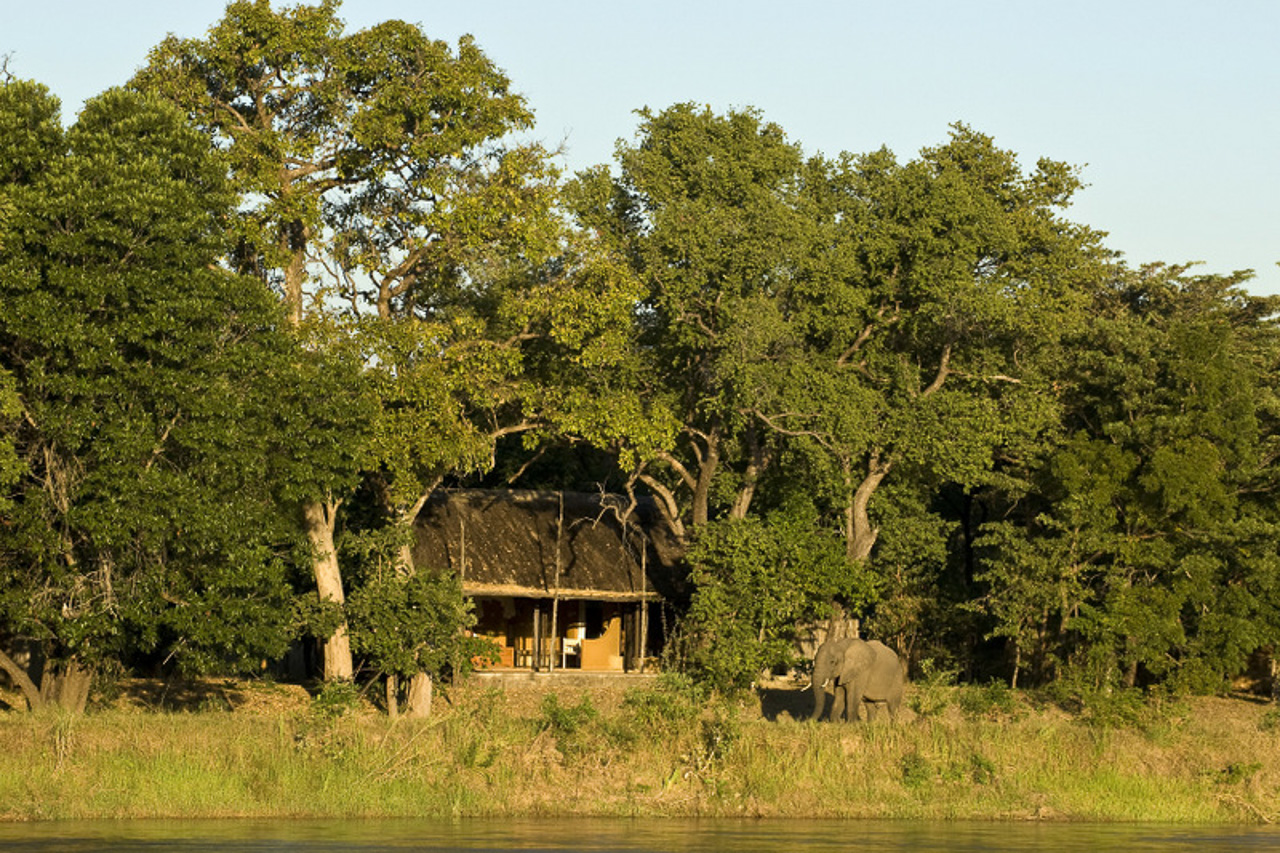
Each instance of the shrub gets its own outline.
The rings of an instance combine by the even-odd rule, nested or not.
[[[973,717],[980,717],[984,716],[994,718],[1015,716],[1019,709],[1017,696],[1014,690],[1002,682],[993,681],[984,686],[971,686],[958,691],[957,702],[964,714]]]
[[[955,689],[957,670],[941,668],[932,658],[920,662],[920,675],[915,681],[907,700],[908,707],[918,715],[923,717],[939,715],[950,703]]]
[[[362,699],[359,688],[351,681],[329,681],[323,683],[311,702],[312,714],[323,719],[335,719],[358,709]]]

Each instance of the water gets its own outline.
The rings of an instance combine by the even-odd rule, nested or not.
[[[813,851],[857,849],[880,851],[980,851],[986,853],[1013,851],[1223,851],[1280,850],[1280,829],[1269,827],[1174,827],[1145,825],[1025,823],[935,823],[863,821],[781,821],[540,819],[532,820],[465,820],[450,822],[408,820],[332,821],[145,821],[0,824],[0,850],[39,853],[91,851],[226,851],[250,853],[304,853],[408,851],[572,851],[658,853]]]

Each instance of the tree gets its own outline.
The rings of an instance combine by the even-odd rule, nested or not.
[[[276,284],[294,324],[302,326],[309,304],[320,316],[342,300],[358,315],[372,305],[378,317],[409,316],[468,287],[467,263],[477,248],[520,232],[522,199],[544,195],[551,175],[539,148],[502,149],[497,142],[512,131],[528,127],[532,117],[522,98],[510,92],[507,79],[467,37],[454,52],[446,43],[430,40],[416,27],[396,20],[346,35],[334,1],[273,11],[268,0],[233,3],[205,39],[166,39],[132,85],[171,99],[226,152],[232,179],[247,210],[239,222],[235,264]],[[334,535],[342,494],[331,487],[305,504],[304,513],[315,556],[314,574],[321,597],[341,603],[344,594]],[[343,627],[326,644],[326,677],[351,677],[352,667]]]
[[[788,327],[780,304],[806,249],[810,225],[799,208],[804,164],[798,147],[786,140],[782,130],[750,110],[719,116],[690,104],[678,104],[659,113],[642,110],[638,144],[619,148],[620,176],[614,181],[603,169],[581,174],[568,196],[581,224],[593,230],[631,264],[645,291],[637,320],[642,367],[634,371],[638,394],[652,403],[655,420],[678,424],[677,440],[661,447],[632,448],[638,466],[632,476],[652,490],[676,539],[688,540],[692,530],[707,524],[726,501],[732,518],[746,518],[757,485],[775,453],[764,424],[751,413],[757,378],[752,363],[787,345]]]
[[[444,478],[489,469],[502,438],[568,429],[600,431],[608,406],[563,377],[599,370],[614,338],[606,326],[627,325],[630,302],[625,281],[588,243],[568,234],[555,209],[557,173],[541,146],[511,144],[509,134],[530,127],[533,115],[502,74],[467,37],[453,49],[398,20],[346,35],[333,2],[274,12],[266,2],[230,4],[225,18],[202,40],[169,39],[153,52],[150,64],[133,83],[175,101],[225,150],[246,210],[234,263],[276,282],[296,323],[358,350],[379,403],[364,476],[393,535],[384,538],[404,578],[414,571],[408,545],[419,508]],[[306,506],[322,597],[341,602],[345,594],[333,535],[342,494],[332,489]],[[339,666],[327,665],[330,675],[350,675],[350,656]],[[339,656],[331,641],[325,659]]]
[[[831,529],[824,529],[811,506],[787,508],[762,519],[755,517],[714,521],[700,528],[688,555],[694,592],[687,613],[682,620],[674,644],[682,668],[719,689],[745,688],[765,670],[794,665],[798,627],[830,616],[831,601],[838,600],[858,611],[875,601],[876,581],[868,571],[850,572],[838,538]]]
[[[1277,593],[1279,530],[1274,508],[1277,409],[1272,377],[1277,356],[1276,300],[1248,296],[1240,286],[1247,276],[1192,276],[1183,268],[1158,265],[1135,271],[1122,269],[1095,290],[1092,319],[1071,346],[1062,436],[1030,471],[1031,489],[1013,503],[1009,520],[988,527],[984,609],[993,617],[993,633],[1008,637],[1013,647],[1014,678],[1023,659],[1043,661],[1034,675],[1069,674],[1095,688],[1154,680],[1195,689],[1214,689],[1243,668],[1250,652],[1276,642],[1280,624]]]
[[[155,99],[115,89],[89,102],[65,136],[57,126],[58,104],[42,86],[15,80],[0,87],[0,149],[19,152],[0,189],[10,212],[0,233],[0,363],[12,375],[23,407],[13,442],[24,466],[0,535],[0,619],[9,635],[23,635],[37,642],[46,667],[39,685],[25,677],[7,654],[0,659],[21,684],[29,703],[83,707],[91,671],[128,653],[148,652],[192,670],[253,663],[282,651],[290,635],[287,559],[294,543],[280,496],[280,483],[305,477],[277,444],[284,424],[307,430],[306,412],[276,385],[290,387],[301,353],[280,328],[284,320],[266,287],[216,267],[234,201],[221,160],[177,110]]]
[[[717,518],[739,519],[783,505],[799,480],[842,532],[850,572],[871,558],[885,520],[938,534],[942,523],[926,521],[932,496],[944,488],[975,489],[996,478],[999,457],[1024,454],[1056,421],[1058,404],[1052,384],[1062,333],[1080,322],[1081,284],[1093,281],[1107,258],[1095,234],[1060,217],[1079,181],[1072,167],[1044,159],[1026,174],[1013,154],[965,126],[956,126],[949,141],[901,164],[888,152],[806,159],[781,130],[750,110],[720,116],[688,103],[656,113],[643,110],[636,144],[620,148],[617,179],[600,169],[580,175],[568,194],[579,220],[627,259],[646,290],[637,320],[640,345],[637,393],[680,425],[677,441],[641,454],[633,477],[654,492],[676,536],[688,543]],[[910,607],[892,596],[922,598],[929,593],[904,581],[884,584],[884,610],[898,615],[875,624],[905,641]],[[900,530],[884,580],[901,566],[937,565],[941,543],[917,542]],[[874,505],[890,475],[900,478],[902,506]]]

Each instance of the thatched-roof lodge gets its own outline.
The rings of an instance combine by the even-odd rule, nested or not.
[[[465,490],[438,493],[423,509],[417,520],[414,560],[418,568],[455,571],[462,580],[464,593],[475,600],[478,618],[477,631],[498,643],[503,668],[551,670],[639,671],[658,653],[664,638],[664,603],[676,593],[679,581],[674,565],[663,561],[654,545],[656,519],[651,507],[642,505],[627,512],[625,499],[610,495],[553,492]]]

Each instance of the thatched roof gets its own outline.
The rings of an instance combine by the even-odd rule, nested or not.
[[[652,507],[641,507],[627,520],[626,537],[618,515],[627,502],[618,496],[578,493],[464,490],[439,493],[425,505],[417,520],[414,559],[418,567],[457,572],[468,595],[581,598],[627,602],[672,596],[677,578],[673,567],[662,563],[649,540],[655,516]]]

